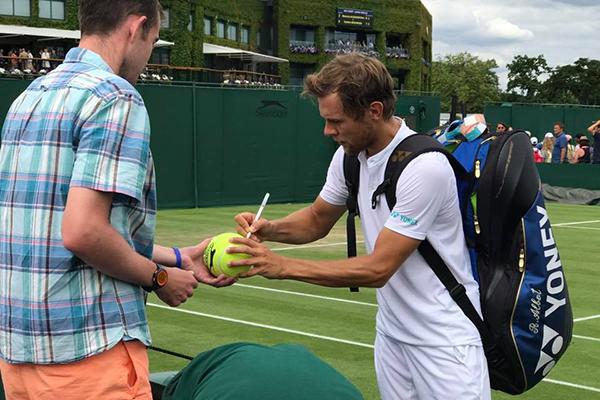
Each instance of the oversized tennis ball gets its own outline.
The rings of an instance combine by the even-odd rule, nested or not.
[[[235,277],[243,272],[247,272],[252,266],[229,267],[228,263],[235,260],[250,258],[249,255],[240,253],[232,254],[226,252],[225,250],[229,247],[235,247],[236,245],[229,242],[229,239],[233,237],[243,237],[236,233],[223,233],[214,237],[204,251],[203,259],[205,264],[208,268],[210,273],[215,277],[224,274],[231,277]]]

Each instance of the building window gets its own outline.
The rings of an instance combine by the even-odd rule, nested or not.
[[[204,17],[204,34],[207,35],[211,35],[211,26],[212,22],[211,18],[207,17]]]
[[[379,53],[375,47],[376,38],[376,34],[372,32],[343,30],[328,30],[326,33],[325,53],[342,54],[352,52],[358,52],[371,57],[379,57]]]
[[[316,68],[315,64],[290,63],[290,75],[289,84],[293,86],[301,86],[304,84],[304,80],[306,76],[314,72]]]
[[[315,42],[315,32],[314,28],[294,26],[290,27],[290,37],[289,48],[291,53],[313,54],[317,54],[318,52]]]
[[[168,9],[164,9],[163,12],[163,17],[161,20],[161,29],[169,29],[170,27],[170,10]]]
[[[407,33],[387,33],[386,38],[386,57],[393,59],[408,59],[409,57],[408,46],[410,42],[410,35]]]
[[[64,12],[64,0],[39,0],[39,17],[44,18],[60,20],[64,20],[65,17]]]
[[[194,30],[194,25],[195,27],[194,20],[194,12],[193,12],[189,14],[189,18],[188,22],[187,29],[189,32],[193,32]]]
[[[237,40],[237,24],[229,24],[227,28],[227,39],[232,40]]]
[[[250,27],[243,26],[241,29],[241,35],[240,39],[241,43],[246,44],[250,43],[249,42]]]
[[[216,31],[217,37],[222,38],[226,37],[225,36],[225,23],[226,22],[218,20],[220,21],[217,21],[217,29]]]
[[[3,15],[22,16],[27,17],[31,16],[30,0],[0,0],[0,14]]]

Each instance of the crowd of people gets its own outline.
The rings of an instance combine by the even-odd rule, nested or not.
[[[60,48],[50,48],[46,47],[34,52],[30,49],[24,48],[12,48],[5,53],[5,49],[0,48],[0,65],[1,73],[19,74],[44,74],[55,68],[59,65],[64,57],[64,49]]]
[[[249,88],[259,88],[282,89],[285,87],[277,82],[274,77],[265,75],[237,73],[227,73],[223,75],[222,86],[231,86]]]
[[[310,42],[291,41],[289,48],[290,53],[303,54],[309,54],[311,55],[318,54],[319,51],[315,44]]]
[[[536,163],[553,163],[558,164],[562,163],[577,164],[600,164],[600,120],[593,122],[587,129],[592,138],[585,133],[580,133],[573,135],[567,134],[564,123],[560,121],[555,122],[553,126],[553,132],[546,132],[541,140],[534,136],[528,131],[533,149],[534,159]],[[501,134],[506,132],[510,132],[514,128],[503,122],[499,122],[496,127],[496,132]]]
[[[331,40],[325,50],[325,53],[330,54],[343,54],[358,53],[366,55],[366,56],[378,58],[380,56],[379,52],[375,48],[374,42],[369,41],[368,43],[357,41],[347,41],[337,40],[339,41]]]
[[[390,47],[386,47],[386,55],[388,58],[399,59],[408,59],[409,57],[408,49],[405,48],[401,46],[394,46]]]

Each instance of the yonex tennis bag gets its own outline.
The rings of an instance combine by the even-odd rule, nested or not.
[[[371,207],[383,206],[379,196],[385,194],[387,208],[392,210],[396,202],[396,183],[407,164],[417,156],[426,152],[440,152],[446,155],[455,172],[464,230],[474,275],[479,282],[483,321],[468,299],[465,289],[454,277],[439,255],[425,239],[419,247],[419,251],[463,311],[480,332],[488,363],[491,388],[512,394],[519,394],[533,387],[546,376],[566,350],[572,338],[572,312],[564,273],[542,196],[540,180],[533,159],[530,141],[524,132],[518,131],[510,134],[492,135],[487,132],[474,140],[453,142],[447,149],[431,136],[421,134],[409,136],[398,145],[388,161],[383,182],[373,193]],[[357,157],[344,155],[344,174],[349,192],[347,225],[349,256],[356,247],[354,217],[359,214],[357,203],[359,162]]]

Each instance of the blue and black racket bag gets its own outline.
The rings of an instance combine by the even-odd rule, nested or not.
[[[457,281],[436,251],[425,239],[419,247],[419,251],[460,307],[479,330],[488,362],[491,388],[512,394],[522,393],[533,387],[545,377],[564,353],[571,341],[573,320],[565,276],[544,203],[539,176],[533,160],[532,148],[527,133],[520,131],[499,135],[486,132],[472,141],[458,140],[442,144],[430,135],[411,135],[399,144],[388,161],[384,181],[373,194],[372,207],[383,206],[378,196],[385,195],[388,208],[392,210],[396,202],[396,184],[407,164],[421,153],[434,151],[445,154],[455,171],[465,236],[471,259],[473,273],[480,286],[482,319],[470,302],[461,283]],[[359,160],[346,154],[344,161],[344,172],[350,195],[348,201],[348,247],[350,256],[355,245],[354,217],[359,214],[357,203]]]

